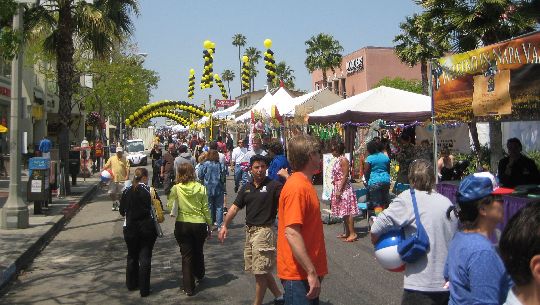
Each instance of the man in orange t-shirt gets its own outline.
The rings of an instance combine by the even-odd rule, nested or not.
[[[283,284],[285,292],[284,297],[286,304],[319,304],[319,296],[321,289],[321,280],[328,272],[323,229],[320,210],[320,205],[316,191],[311,182],[312,176],[319,168],[320,158],[319,143],[314,137],[306,135],[299,135],[289,141],[288,152],[290,165],[294,172],[287,180],[280,195],[278,214],[277,273]]]

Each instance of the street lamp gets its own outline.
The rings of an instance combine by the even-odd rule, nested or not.
[[[29,227],[29,211],[27,206],[21,196],[20,188],[21,182],[21,156],[20,152],[23,151],[21,144],[21,132],[19,126],[19,120],[22,116],[22,82],[23,60],[23,46],[20,46],[18,53],[12,62],[11,102],[10,119],[10,162],[9,171],[10,177],[9,192],[7,200],[0,214],[0,227],[3,229],[21,229]],[[16,32],[22,32],[23,28],[23,24],[24,4],[38,4],[40,0],[15,0],[18,4],[16,13],[13,18],[13,27]]]

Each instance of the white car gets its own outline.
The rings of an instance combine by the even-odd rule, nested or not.
[[[139,165],[143,166],[147,165],[147,156],[144,149],[144,143],[142,139],[137,139],[133,140],[127,140],[125,148],[126,157],[132,167],[134,165]]]

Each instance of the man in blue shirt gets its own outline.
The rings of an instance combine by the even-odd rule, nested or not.
[[[284,154],[283,145],[278,141],[274,141],[268,145],[268,156],[271,161],[268,170],[268,176],[270,179],[278,181],[284,183],[286,179],[278,174],[281,169],[285,169],[290,173],[290,167],[287,159]]]
[[[50,158],[50,150],[52,146],[52,142],[46,137],[44,137],[40,142],[39,146],[39,150],[42,154],[42,157],[49,158]]]

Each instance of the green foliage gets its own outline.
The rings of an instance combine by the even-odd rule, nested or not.
[[[323,78],[323,86],[326,86],[326,71],[330,70],[334,72],[336,68],[341,66],[343,48],[337,40],[335,40],[333,36],[327,34],[321,33],[319,35],[313,36],[304,43],[307,47],[305,65],[310,73],[318,69],[321,69]]]
[[[150,70],[143,68],[143,59],[138,55],[117,53],[113,57],[112,61],[104,60],[93,60],[81,61],[79,65],[82,74],[88,74],[93,76],[93,88],[80,88],[76,94],[83,102],[87,111],[97,111],[103,116],[110,116],[114,118],[125,119],[126,114],[133,113],[143,106],[149,103],[151,95],[151,90],[156,88],[159,81],[159,77],[155,71]]]
[[[13,31],[12,26],[12,20],[15,13],[17,7],[16,3],[12,0],[0,0],[0,57],[6,60],[12,60],[15,56],[18,50],[18,46],[19,46],[22,40],[22,35]]]
[[[384,86],[407,91],[415,93],[422,94],[422,82],[418,80],[409,80],[399,77],[394,78],[386,77],[381,79],[378,83],[374,85],[374,89],[381,86]]]
[[[287,65],[285,61],[280,61],[276,66],[276,77],[273,82],[272,86],[275,87],[279,87],[281,79],[284,83],[285,87],[290,89],[294,89],[295,85],[294,80],[295,80],[294,71],[291,67]]]
[[[540,151],[536,150],[532,150],[525,153],[527,156],[535,161],[537,168],[539,168],[540,170]]]
[[[469,154],[458,153],[454,155],[456,161],[465,160],[469,161],[469,165],[466,172],[464,173],[465,175],[470,174],[476,172],[477,156],[473,151]],[[490,170],[490,156],[491,152],[487,144],[481,146],[482,156],[481,165],[484,170]]]

